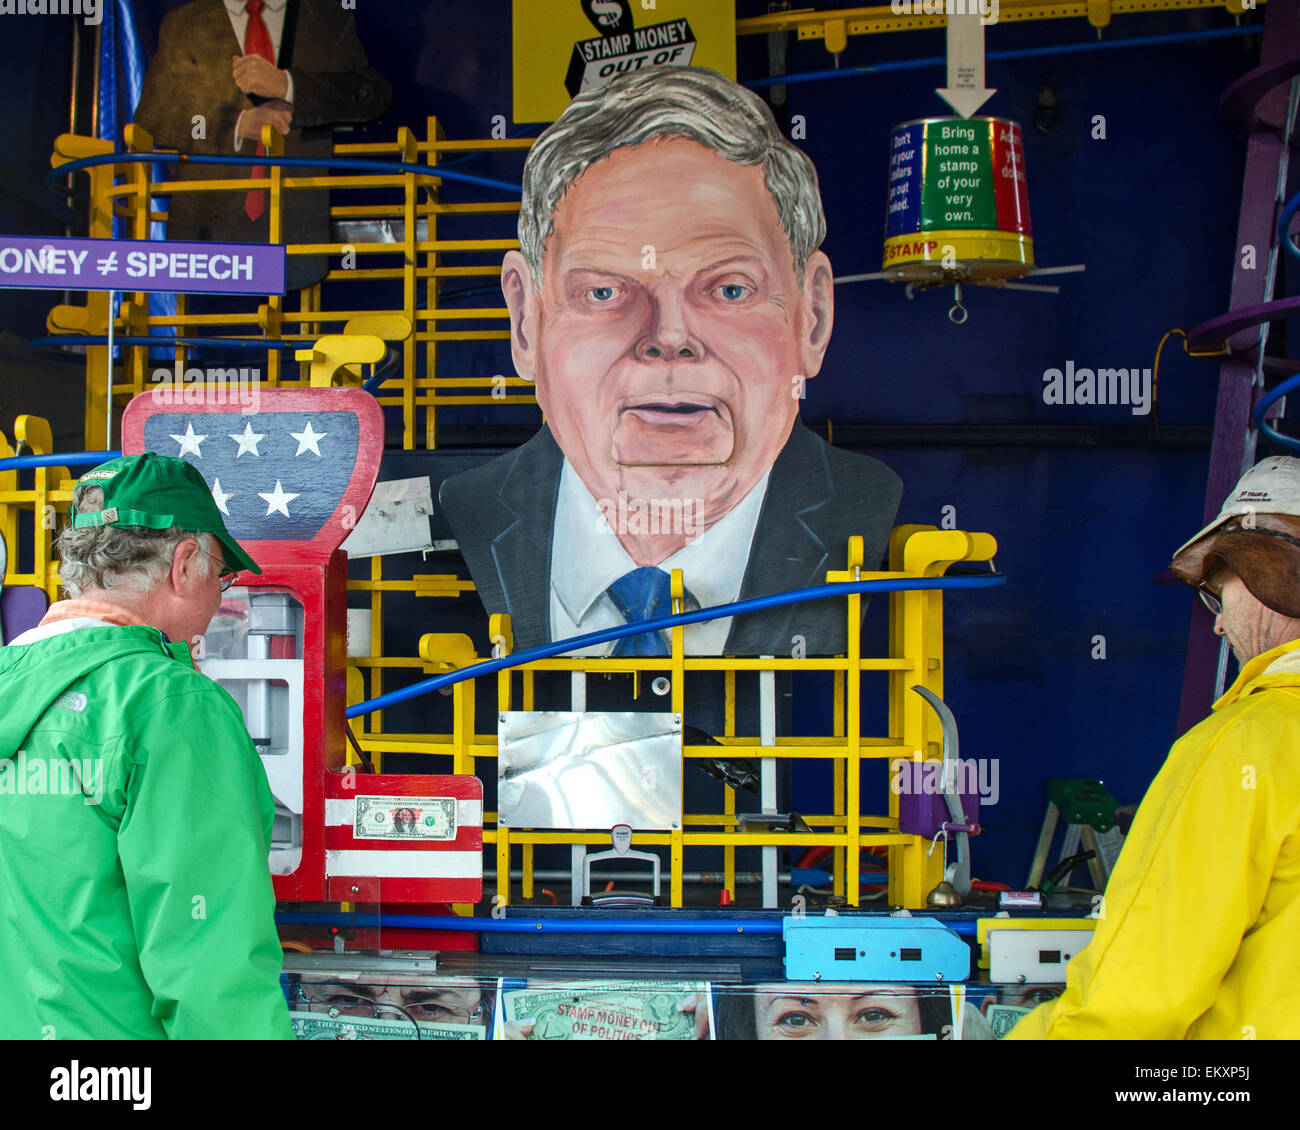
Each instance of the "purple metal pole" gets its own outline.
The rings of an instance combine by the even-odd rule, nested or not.
[[[1236,311],[1272,300],[1270,253],[1274,247],[1276,208],[1280,187],[1284,191],[1289,143],[1287,105],[1290,63],[1300,52],[1300,0],[1271,0],[1266,10],[1259,68],[1230,87],[1221,105],[1226,115],[1253,123],[1245,163],[1229,310]],[[1241,474],[1255,461],[1256,434],[1250,422],[1253,408],[1262,390],[1256,383],[1256,357],[1263,352],[1268,325],[1239,330],[1231,340],[1233,349],[1247,356],[1229,357],[1222,362],[1202,523],[1212,520]],[[1221,641],[1212,634],[1212,617],[1194,600],[1178,722],[1179,735],[1205,717],[1213,697]],[[1243,248],[1254,247],[1254,270],[1242,267]],[[1254,114],[1245,111],[1241,101],[1246,92],[1258,101]],[[1277,83],[1261,99],[1257,93],[1267,77]]]

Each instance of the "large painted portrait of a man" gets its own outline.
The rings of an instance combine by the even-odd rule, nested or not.
[[[848,537],[862,534],[869,566],[883,557],[901,494],[900,478],[879,460],[830,447],[799,421],[804,385],[821,370],[833,322],[833,282],[816,171],[807,156],[783,137],[762,99],[732,81],[702,68],[670,67],[629,74],[574,100],[531,150],[524,171],[519,250],[505,255],[501,282],[510,314],[512,356],[518,375],[533,381],[546,422],[517,450],[444,481],[439,496],[487,612],[509,612],[517,646],[530,646],[670,613],[669,573],[682,568],[690,610],[822,583],[827,570],[845,567]],[[686,627],[685,646],[690,654],[835,654],[847,646],[843,601],[819,601]],[[590,649],[593,654],[667,655],[666,635],[647,633]]]

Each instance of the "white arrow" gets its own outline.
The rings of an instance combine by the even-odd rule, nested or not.
[[[978,5],[971,3],[964,6],[967,10],[960,13],[949,13],[946,18],[947,63],[948,86],[935,90],[961,118],[971,118],[996,91],[985,87],[985,64],[984,29]]]

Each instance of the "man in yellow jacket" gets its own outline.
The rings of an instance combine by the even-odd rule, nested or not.
[[[1176,552],[1171,568],[1197,587],[1242,666],[1239,678],[1213,706],[1213,713],[1175,743],[1140,807],[1109,882],[1094,938],[1069,965],[1065,993],[1026,1016],[1008,1035],[1008,1039],[1272,1039],[1300,1037],[1300,982],[1295,973],[1300,946],[1300,459],[1273,456],[1245,474],[1215,520]]]

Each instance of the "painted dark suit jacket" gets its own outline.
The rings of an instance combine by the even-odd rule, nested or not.
[[[164,16],[156,53],[146,73],[135,121],[152,134],[157,147],[204,154],[234,154],[234,129],[240,112],[266,100],[240,92],[232,77],[232,56],[244,54],[222,0],[194,0]],[[370,65],[356,33],[353,15],[335,0],[288,0],[277,66],[292,73],[294,92],[292,127],[285,139],[285,156],[328,157],[332,151],[332,126],[374,121],[386,111],[392,96],[389,82]],[[270,228],[266,211],[256,222],[246,216],[244,192],[174,194],[170,197],[168,236],[173,239],[265,243]],[[328,193],[323,190],[287,192],[284,216],[284,242],[329,242]],[[325,256],[288,258],[288,289],[297,289],[321,279],[328,265]],[[227,179],[251,176],[251,167],[204,165],[187,167],[185,179]],[[204,139],[193,138],[193,116],[202,114],[206,121]],[[324,169],[296,168],[286,175],[322,175]],[[244,141],[239,156],[254,156],[256,143]]]
[[[742,584],[740,599],[824,583],[825,571],[845,568],[848,537],[862,534],[868,568],[884,558],[903,486],[896,473],[877,459],[830,447],[798,420],[774,463]],[[550,583],[552,527],[564,455],[546,426],[513,452],[444,481],[438,495],[487,612],[510,613],[516,648],[550,642]],[[794,635],[804,636],[808,655],[841,654],[848,646],[843,601],[824,600],[748,614],[734,620],[723,652],[738,655],[790,654]]]

